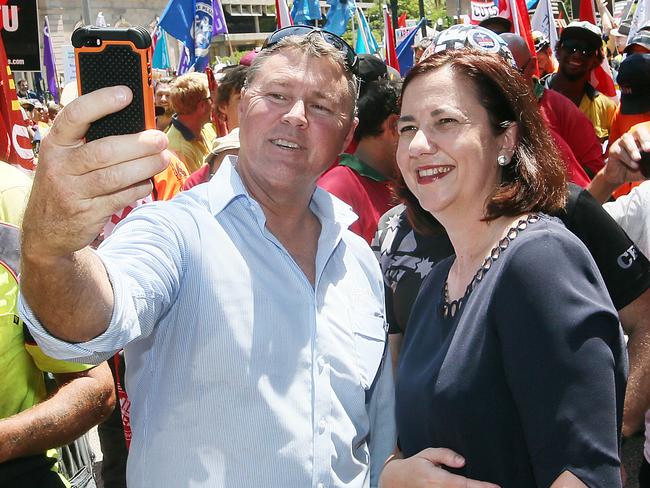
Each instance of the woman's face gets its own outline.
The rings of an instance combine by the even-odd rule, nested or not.
[[[505,135],[495,136],[488,120],[488,113],[479,102],[473,83],[456,74],[447,66],[418,77],[408,85],[402,99],[401,116],[398,123],[399,140],[397,154],[397,163],[408,187],[418,199],[422,207],[438,218],[443,215],[456,215],[470,211],[484,213],[485,202],[500,180],[500,170],[496,160],[500,151],[510,157],[511,151],[502,150]]]

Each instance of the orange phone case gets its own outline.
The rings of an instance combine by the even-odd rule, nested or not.
[[[83,27],[76,30],[71,37],[75,52],[78,91],[80,95],[105,87],[120,85],[128,86],[133,91],[133,100],[127,107],[120,111],[106,116],[93,123],[86,135],[86,140],[89,141],[112,135],[135,133],[148,129],[155,129],[155,113],[151,66],[151,39],[149,34],[143,27],[127,28],[107,28]]]

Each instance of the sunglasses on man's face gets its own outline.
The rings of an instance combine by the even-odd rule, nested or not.
[[[341,38],[327,31],[314,27],[302,25],[296,26],[289,26],[278,30],[272,33],[266,40],[262,49],[270,48],[284,38],[291,36],[304,36],[317,34],[321,36],[326,42],[334,47],[342,53],[345,59],[347,66],[354,75],[358,77],[358,58],[354,50]]]
[[[561,46],[570,56],[576,53],[583,57],[590,57],[596,54],[596,50],[592,48],[586,44],[579,42],[569,41],[565,41]]]

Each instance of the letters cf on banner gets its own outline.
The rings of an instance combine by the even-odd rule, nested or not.
[[[13,71],[40,71],[40,62],[39,27],[38,23],[37,0],[6,0],[0,2],[0,31],[5,47],[9,65]]]

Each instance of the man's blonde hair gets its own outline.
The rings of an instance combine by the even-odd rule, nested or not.
[[[210,97],[207,77],[205,74],[192,72],[179,77],[171,83],[169,99],[172,110],[178,114],[188,114],[194,112],[201,101]]]

